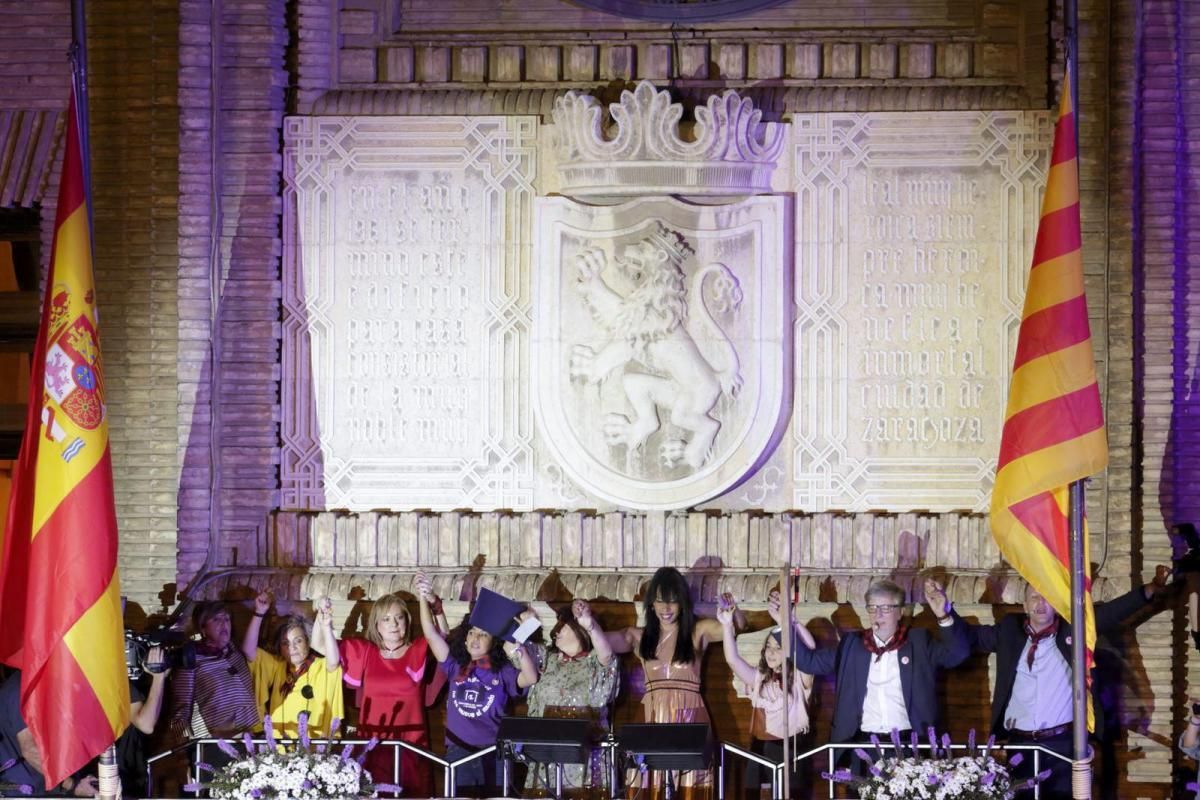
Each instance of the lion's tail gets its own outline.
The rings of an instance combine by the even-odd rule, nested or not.
[[[689,292],[697,312],[690,315],[688,323],[689,332],[716,373],[723,393],[731,397],[736,396],[743,384],[737,351],[729,337],[713,317],[713,310],[722,315],[731,314],[739,309],[743,299],[743,293],[736,277],[726,265],[715,261],[707,265],[693,275]],[[710,296],[706,297],[704,290],[709,279]]]

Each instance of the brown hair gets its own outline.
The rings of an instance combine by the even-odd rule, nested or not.
[[[307,619],[297,615],[289,615],[284,618],[275,629],[272,642],[274,647],[273,655],[280,655],[289,632],[294,629],[298,629],[303,632],[307,644],[311,647],[311,625]]]
[[[221,601],[209,601],[198,604],[194,610],[193,615],[193,627],[199,634],[210,619],[223,613],[231,617],[233,617],[227,605]]]
[[[557,623],[550,632],[549,643],[550,649],[557,651],[556,637],[563,627],[568,627],[575,633],[581,646],[581,653],[588,653],[594,648],[591,637],[567,609],[565,614],[561,614]]]
[[[399,594],[391,593],[378,598],[373,604],[368,617],[366,629],[366,635],[369,640],[378,647],[382,647],[382,640],[378,632],[378,620],[388,610],[394,606],[399,607],[399,612],[404,618],[406,622],[404,640],[404,644],[411,643],[413,630],[412,620],[405,601]]]

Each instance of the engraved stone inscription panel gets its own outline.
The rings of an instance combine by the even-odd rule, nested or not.
[[[285,417],[283,476],[285,506],[362,509],[525,507],[530,501],[532,474],[530,412],[518,389],[529,334],[528,250],[517,243],[529,240],[536,122],[529,118],[291,118],[286,126],[288,247],[285,306]]]
[[[1051,122],[1045,113],[996,112],[988,113],[805,115],[793,119],[794,184],[797,195],[796,272],[797,403],[792,425],[794,505],[806,509],[986,509],[992,482],[1014,340],[1049,156]]]

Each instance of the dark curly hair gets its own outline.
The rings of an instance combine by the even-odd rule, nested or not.
[[[682,574],[674,567],[662,567],[657,570],[650,581],[643,598],[643,607],[645,624],[639,646],[639,655],[643,661],[655,659],[661,633],[661,626],[653,607],[655,601],[679,603],[678,632],[672,662],[677,663],[689,663],[695,660],[696,654],[693,638],[695,626],[695,616],[688,586]]]
[[[449,658],[456,662],[460,668],[467,668],[473,660],[467,648],[466,641],[467,635],[472,627],[469,614],[463,618],[461,623],[448,633],[447,640],[449,651]],[[492,638],[491,646],[488,653],[493,669],[499,669],[501,665],[507,663],[507,655],[504,650],[504,643],[503,638],[489,634]]]

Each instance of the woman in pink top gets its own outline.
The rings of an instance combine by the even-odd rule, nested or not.
[[[783,756],[782,738],[808,732],[809,727],[807,704],[813,686],[813,677],[796,669],[785,655],[782,644],[782,630],[778,627],[771,630],[764,640],[757,668],[748,663],[737,650],[734,628],[735,607],[721,607],[716,616],[724,631],[722,642],[725,658],[736,676],[746,685],[753,708],[751,727],[751,751],[779,762]],[[771,783],[770,771],[751,763],[747,768],[744,785],[751,787]],[[792,635],[800,637],[811,649],[816,643],[804,625],[792,624]],[[780,617],[780,603],[778,591],[772,591],[769,601],[769,612],[778,623]],[[783,676],[786,668],[789,676],[786,695],[783,686]]]
[[[344,672],[344,683],[356,689],[356,702],[359,711],[357,735],[364,738],[377,737],[382,740],[401,740],[429,749],[430,741],[424,690],[434,670],[427,668],[429,647],[425,638],[412,638],[413,626],[403,597],[388,593],[374,602],[368,617],[364,639],[344,639],[337,643]],[[393,747],[376,747],[368,756],[366,766],[376,782],[399,783],[404,797],[428,797],[431,792],[429,761],[408,750],[399,749],[400,772],[398,782],[393,774]],[[313,647],[324,645],[314,636]]]

